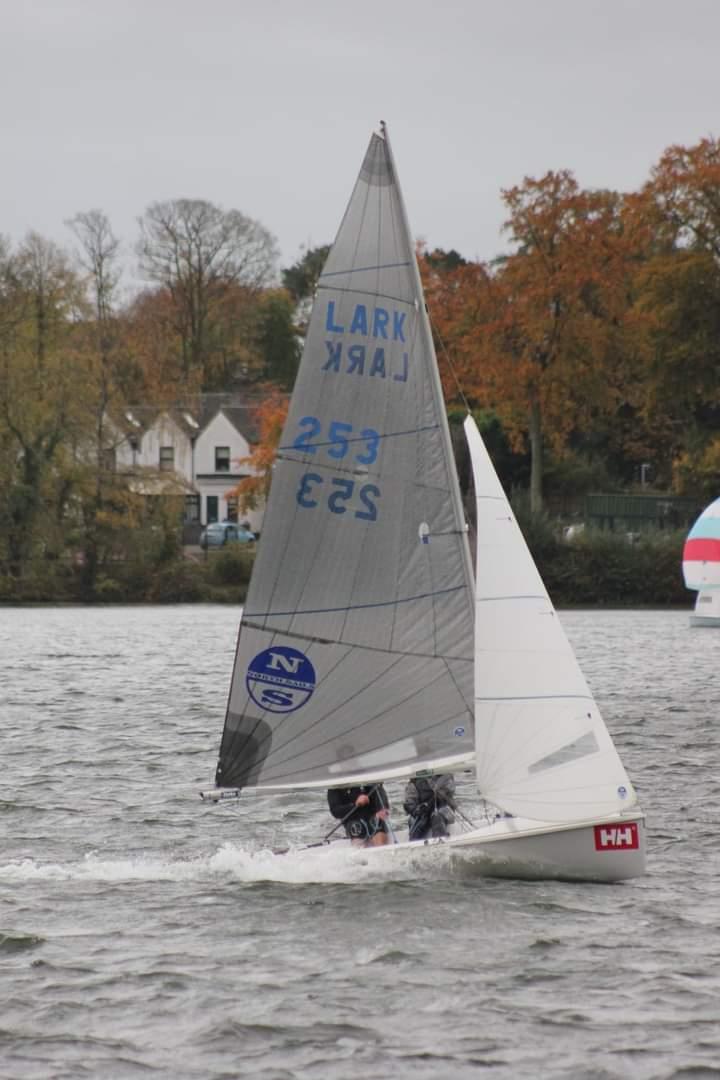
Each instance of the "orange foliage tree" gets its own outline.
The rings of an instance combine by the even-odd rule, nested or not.
[[[176,323],[175,303],[169,290],[163,287],[144,291],[134,301],[128,312],[128,328],[133,358],[144,383],[146,395],[155,400],[203,390],[220,390],[230,385],[237,377],[257,376],[262,370],[264,363],[261,341],[263,305],[267,291],[251,290],[241,285],[229,284],[213,306],[213,323],[204,330],[202,364],[188,364],[184,355],[182,341]]]
[[[618,408],[629,382],[618,369],[630,351],[632,328],[629,318],[632,272],[642,238],[632,219],[625,218],[623,197],[614,192],[581,190],[571,173],[564,171],[529,180],[502,194],[510,213],[506,226],[517,249],[493,268],[472,263],[448,274],[431,274],[429,284],[430,299],[438,301],[437,324],[442,337],[450,343],[462,384],[477,403],[492,406],[516,443],[527,438],[531,454],[531,506],[534,512],[542,507],[543,441],[562,453],[572,432],[588,424],[594,415]]]
[[[692,475],[697,474],[702,489],[720,485],[720,475],[717,471],[717,430],[720,423],[720,202],[720,141],[708,138],[689,148],[674,145],[665,151],[637,199],[636,210],[652,228],[654,239],[652,250],[638,277],[638,308],[644,314],[649,330],[644,358],[642,415],[645,426],[655,436],[655,457],[663,461],[668,481],[672,471],[677,489],[692,490]]]
[[[240,510],[244,512],[255,509],[267,498],[270,488],[273,467],[288,410],[288,396],[274,386],[269,384],[265,388],[266,395],[261,403],[255,408],[255,417],[258,433],[257,442],[248,457],[240,459],[239,464],[251,467],[251,474],[243,478],[231,494],[237,498]]]
[[[124,327],[128,356],[132,366],[128,371],[127,400],[147,403],[168,404],[177,400],[182,400],[199,392],[202,384],[202,370],[197,368],[187,372],[184,368],[180,351],[175,338],[171,297],[165,289],[148,289],[137,296],[124,314]]]

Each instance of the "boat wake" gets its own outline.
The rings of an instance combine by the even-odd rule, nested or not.
[[[44,881],[88,883],[157,882],[232,882],[250,883],[271,882],[294,884],[348,884],[425,879],[436,871],[438,878],[447,875],[447,855],[438,847],[436,857],[429,859],[426,850],[421,862],[406,850],[401,857],[383,858],[377,850],[353,848],[342,843],[319,848],[295,848],[280,854],[269,850],[252,850],[227,842],[210,855],[182,858],[145,854],[111,858],[90,852],[80,861],[66,864],[46,863],[31,859],[16,860],[0,866],[0,882],[9,883]]]

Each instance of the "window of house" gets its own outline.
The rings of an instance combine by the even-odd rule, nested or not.
[[[161,446],[159,453],[159,467],[161,471],[172,471],[174,468],[174,446]]]
[[[200,496],[197,494],[190,494],[185,496],[184,522],[188,523],[200,522]]]
[[[227,505],[227,520],[232,522],[237,523],[238,519],[238,501],[236,497],[230,496],[226,499]]]
[[[101,454],[102,468],[107,471],[112,472],[116,471],[116,449],[112,447],[103,449]]]
[[[226,446],[222,446],[220,447],[215,447],[215,472],[230,472],[230,448]]]
[[[218,496],[207,496],[206,501],[206,524],[214,523],[218,521],[219,507],[219,500]]]

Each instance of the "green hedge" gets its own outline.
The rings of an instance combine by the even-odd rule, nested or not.
[[[523,531],[554,604],[558,607],[587,606],[690,606],[694,595],[684,588],[681,563],[685,533],[657,531],[642,535],[631,543],[625,534],[588,530],[570,542],[562,538],[555,523],[543,516],[530,518],[518,513]],[[166,562],[132,559],[106,567],[97,580],[93,601],[101,603],[243,603],[255,555],[254,548],[234,546],[194,558],[176,557]],[[65,563],[47,564],[36,567],[21,580],[0,579],[0,603],[43,603],[88,602],[82,590],[79,571]]]
[[[549,593],[556,607],[589,606],[629,607],[690,606],[693,595],[684,586],[681,563],[685,533],[657,532],[647,533],[631,539],[627,535],[596,530],[584,533],[569,542],[556,537],[550,544],[544,536],[541,544],[534,546],[532,533],[528,540]]]
[[[243,603],[255,555],[254,548],[235,546],[190,559],[177,554],[174,558],[128,558],[109,564],[98,574],[93,595],[88,597],[82,578],[82,568],[66,562],[29,564],[22,578],[0,577],[0,603],[11,604],[42,603],[193,603],[198,602],[221,603]]]

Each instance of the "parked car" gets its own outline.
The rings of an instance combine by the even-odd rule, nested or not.
[[[221,547],[230,543],[249,543],[254,542],[256,538],[253,532],[241,525],[230,522],[219,522],[210,524],[202,531],[200,538],[200,545],[204,550]]]

